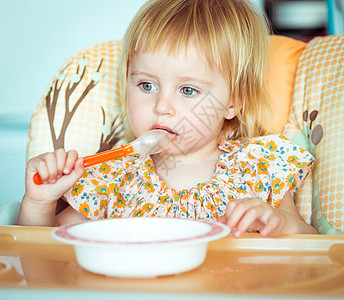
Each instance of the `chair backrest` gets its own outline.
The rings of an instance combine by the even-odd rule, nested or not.
[[[295,83],[293,98],[288,121],[284,131],[285,135],[313,154],[317,160],[312,177],[308,177],[305,183],[298,192],[296,201],[302,216],[313,224],[319,233],[332,234],[344,234],[344,188],[344,156],[342,152],[344,145],[344,60],[344,35],[333,35],[328,37],[317,38],[308,43],[300,58]]]

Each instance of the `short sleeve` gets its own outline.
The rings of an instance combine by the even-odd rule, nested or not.
[[[289,190],[294,197],[297,190],[302,184],[307,176],[312,170],[315,160],[311,154],[285,138],[281,135],[271,135],[263,137],[252,139],[238,151],[237,162],[240,166],[242,179],[242,185],[241,190],[265,201],[276,208]]]
[[[86,170],[84,174],[72,188],[64,195],[67,201],[72,207],[74,209],[88,218],[94,220],[104,219],[108,217],[108,212],[109,194],[114,192],[117,188],[118,184],[123,176],[121,176],[122,172],[122,162],[119,160],[114,160],[86,168]]]

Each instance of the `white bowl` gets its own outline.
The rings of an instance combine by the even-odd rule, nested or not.
[[[191,270],[199,266],[205,259],[208,242],[221,238],[229,234],[229,228],[223,224],[183,219],[163,218],[136,218],[111,219],[81,223],[59,227],[51,233],[54,238],[62,242],[73,245],[78,263],[85,269],[92,272],[109,276],[141,278],[175,274]]]

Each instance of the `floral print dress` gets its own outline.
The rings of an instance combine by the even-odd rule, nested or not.
[[[240,199],[250,197],[257,197],[274,207],[278,206],[288,190],[294,195],[314,165],[314,158],[307,152],[280,135],[272,135],[246,140],[238,140],[222,139],[219,143],[219,147],[223,152],[215,166],[212,178],[188,190],[176,190],[167,186],[166,182],[157,175],[152,159],[147,155],[131,155],[86,168],[85,174],[65,196],[70,205],[88,218],[93,220],[122,217],[172,217],[216,221],[225,215],[227,204],[233,199]]]

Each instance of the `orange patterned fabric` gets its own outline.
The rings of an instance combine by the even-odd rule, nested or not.
[[[166,183],[157,175],[153,162],[149,156],[145,155],[128,156],[87,168],[86,173],[79,181],[65,196],[72,207],[87,217],[94,220],[105,218],[150,216],[188,218],[215,221],[225,215],[227,204],[233,199],[240,199],[248,197],[257,197],[274,207],[278,207],[286,192],[290,190],[293,195],[309,173],[314,163],[313,157],[306,151],[285,139],[283,136],[273,135],[269,136],[254,138],[247,141],[223,139],[218,146],[223,152],[216,166],[211,180],[197,185],[189,190],[177,190],[168,187]]]
[[[342,152],[344,145],[344,48],[344,35],[334,35],[315,39],[309,42],[300,59],[295,84],[295,90],[289,118],[284,133],[298,144],[309,151],[316,157],[317,163],[312,175],[307,179],[305,184],[299,191],[296,198],[298,209],[305,220],[310,221],[319,233],[330,234],[344,234],[344,156]]]

